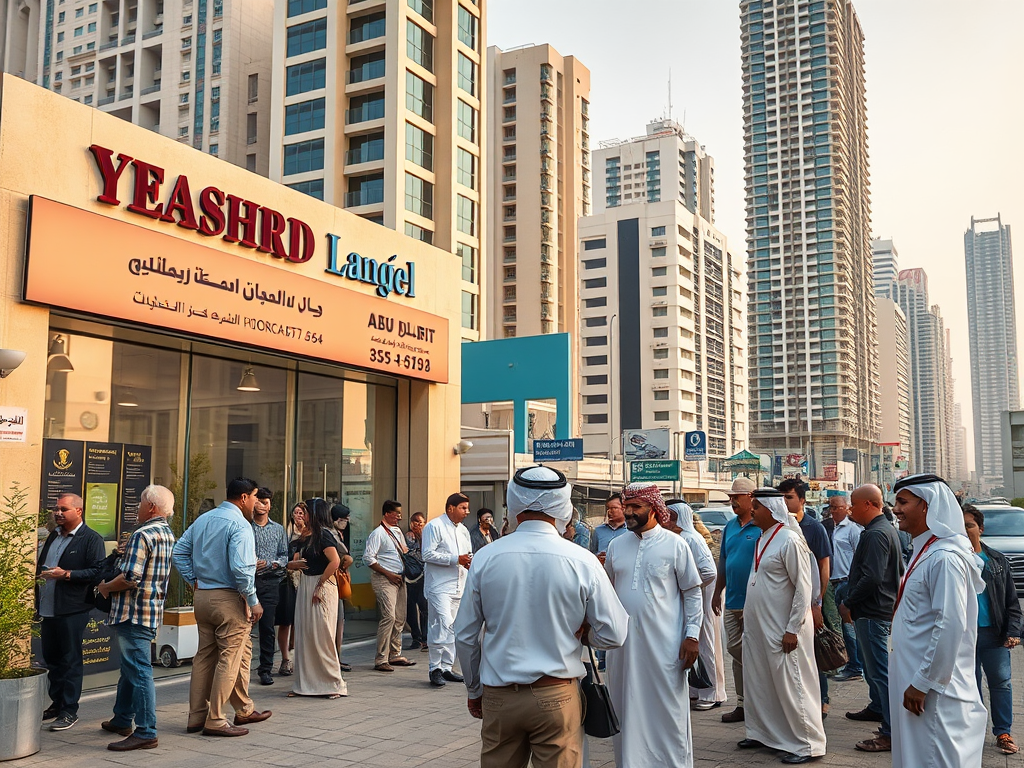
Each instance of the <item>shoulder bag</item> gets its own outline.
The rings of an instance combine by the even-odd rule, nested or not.
[[[403,564],[403,575],[407,583],[412,583],[416,582],[424,576],[424,563],[412,556],[407,552],[403,552],[403,548],[397,537],[392,532],[389,527],[382,523],[381,526],[388,534],[395,543],[396,549]]]
[[[698,656],[697,661],[688,669],[688,683],[689,687],[696,690],[712,688],[715,687],[715,683],[710,678],[702,659]]]
[[[587,735],[596,738],[610,738],[620,732],[619,721],[613,707],[608,689],[601,679],[593,649],[588,646],[590,657],[590,663],[587,676],[583,679],[581,686],[585,703],[584,730]]]
[[[339,569],[336,573],[336,580],[338,591],[339,600],[346,600],[350,599],[352,595],[351,576],[348,571],[342,571]]]
[[[121,572],[117,565],[120,554],[116,551],[108,555],[106,559],[101,562],[99,571],[89,584],[85,597],[85,602],[92,605],[96,609],[109,613],[112,606],[112,597],[105,597],[99,593],[98,588],[101,583],[110,581],[117,577]]]
[[[841,634],[831,629],[826,625],[814,632],[814,650],[816,663],[820,672],[827,672],[841,668],[847,664],[848,656],[844,639]]]

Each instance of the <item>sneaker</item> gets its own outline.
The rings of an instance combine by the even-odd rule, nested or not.
[[[838,682],[856,681],[864,679],[862,673],[844,670],[836,675],[831,679]]]
[[[701,702],[699,701],[693,704],[692,709],[696,711],[707,711],[721,706],[721,702]]]
[[[77,723],[79,718],[75,715],[68,715],[66,714],[59,717],[50,725],[49,730],[52,731],[61,731],[69,729]]]
[[[273,685],[274,681],[272,676],[270,672],[265,671],[259,673],[260,684],[265,685]]]
[[[60,713],[60,708],[56,705],[51,705],[44,710],[42,714],[42,721],[52,720],[58,717]]]
[[[431,670],[429,674],[429,680],[431,685],[439,687],[445,686],[446,682],[441,669],[437,668],[438,669]]]

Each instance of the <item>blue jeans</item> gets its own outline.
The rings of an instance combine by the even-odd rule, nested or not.
[[[981,627],[978,631],[976,651],[976,674],[979,690],[983,696],[982,679],[983,670],[988,682],[994,735],[1010,733],[1012,724],[1011,658],[1009,649],[1003,646],[1004,638],[990,627]]]
[[[841,627],[843,636],[848,655],[848,662],[845,666],[844,671],[850,674],[862,674],[863,668],[859,653],[855,629],[853,625],[842,622]],[[835,596],[837,604],[842,603],[845,599],[848,586],[848,582],[844,580],[835,587]]]
[[[888,668],[889,660],[888,645],[891,632],[891,622],[858,617],[855,621],[855,629],[861,658],[863,665],[863,674],[869,688],[870,702],[867,709],[882,715],[880,734],[884,736],[891,736],[891,727],[888,686]]]
[[[118,727],[130,727],[134,719],[136,736],[143,739],[157,739],[156,720],[156,699],[151,658],[151,644],[156,636],[156,629],[129,622],[115,624],[121,654],[120,669],[116,698],[113,710],[114,716],[111,722]]]

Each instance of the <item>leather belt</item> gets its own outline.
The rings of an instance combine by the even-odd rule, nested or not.
[[[560,678],[544,675],[532,683],[522,684],[513,684],[505,686],[484,686],[486,687],[501,690],[513,690],[518,692],[522,688],[528,688],[547,687],[559,685],[569,685],[577,682],[577,678]]]

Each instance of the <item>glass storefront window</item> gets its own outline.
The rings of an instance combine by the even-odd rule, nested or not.
[[[228,480],[244,475],[274,491],[271,517],[281,523],[296,501],[317,496],[349,505],[353,515],[345,537],[356,561],[352,574],[356,588],[352,603],[356,611],[375,609],[368,571],[360,564],[366,537],[378,521],[382,501],[395,497],[397,485],[397,382],[380,377],[266,355],[248,356],[238,351],[142,333],[127,334],[133,341],[114,340],[110,327],[75,322],[73,328],[88,328],[88,333],[51,328],[47,381],[44,436],[84,450],[90,444],[111,444],[115,453],[141,446],[147,457],[144,481],[168,486],[175,495],[175,516],[171,524],[177,536],[201,514],[221,503]],[[175,575],[167,607],[190,603],[190,595]],[[122,507],[131,493],[104,485],[113,506]],[[114,522],[107,539],[113,544],[119,526],[122,537],[131,532],[131,518]]]

